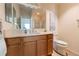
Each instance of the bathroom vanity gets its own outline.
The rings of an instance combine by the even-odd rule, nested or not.
[[[46,15],[45,17],[46,13],[46,10],[40,9],[42,8],[36,8],[38,9],[29,7],[25,4],[7,4],[6,2],[5,7],[5,12],[6,22],[8,22],[14,25],[13,26],[13,27],[10,28],[10,30],[6,29],[8,31],[6,31],[7,33],[5,35],[5,39],[7,47],[7,54],[5,55],[10,56],[43,56],[52,55],[53,51],[53,34],[50,32],[46,32],[50,30],[47,30],[48,27],[46,25]],[[17,32],[21,29],[22,30],[24,31],[22,32],[26,32],[26,34],[21,32]],[[18,30],[16,31],[12,29],[20,29]],[[9,19],[12,17],[14,19]],[[41,29],[44,29],[42,32]],[[33,32],[35,33],[30,33]],[[35,6],[37,5],[33,5]],[[11,9],[11,13],[10,11]],[[38,4],[37,6],[38,7]]]
[[[7,54],[5,55],[10,56],[45,56],[52,55],[53,51],[53,34],[51,33],[41,33],[39,34],[25,34],[27,35],[23,34],[15,35],[11,35],[7,36],[6,34],[5,39],[7,47]]]

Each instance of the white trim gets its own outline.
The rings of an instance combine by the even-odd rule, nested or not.
[[[58,24],[58,21],[56,20],[58,20],[56,15],[54,11],[52,10],[46,10],[46,29],[47,31],[51,31],[55,34],[57,34],[58,27],[57,29],[58,25],[57,27]],[[55,30],[54,31],[54,29],[55,29]]]
[[[50,22],[49,18],[50,20],[49,15],[49,10],[46,10],[46,30],[49,31],[50,29],[49,24],[50,26],[49,22]]]

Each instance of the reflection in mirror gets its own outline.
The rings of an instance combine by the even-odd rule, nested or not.
[[[16,17],[17,19],[17,23],[19,27],[19,28],[23,30],[24,29],[31,29],[31,19],[32,9],[28,7],[23,6],[25,5],[17,4],[13,4],[16,6],[14,6],[17,12],[16,11],[17,15]]]
[[[45,11],[41,9],[34,9],[32,12],[32,18],[33,24],[34,26],[32,27],[37,28],[45,28],[45,21],[46,23],[45,17],[46,19],[45,15]]]
[[[12,23],[13,19],[12,21],[12,4],[10,3],[6,3],[5,6],[5,20],[8,22]]]
[[[16,21],[16,11],[13,5],[13,22],[15,25]]]
[[[15,3],[13,4],[5,4],[6,16],[6,20],[7,20],[14,23],[13,25],[16,25],[16,28],[18,28],[22,30],[26,30],[25,29],[27,30],[32,29],[45,29],[45,28],[46,24],[45,26],[46,21],[46,17],[45,14],[46,16],[45,12],[46,14],[45,10],[44,10],[40,8],[39,8],[35,9],[37,8],[32,8],[26,5],[21,4],[17,4]]]
[[[9,3],[6,3],[5,6],[5,20],[10,23],[15,23],[16,17],[16,11],[14,7],[13,8],[13,4]]]
[[[27,28],[25,29],[31,29],[31,21],[32,9],[28,7],[27,8],[24,6],[20,6],[21,10],[20,8],[21,12],[21,29]]]

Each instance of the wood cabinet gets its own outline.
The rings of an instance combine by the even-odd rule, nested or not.
[[[53,50],[53,35],[52,34],[50,35],[43,35],[31,36],[23,37],[9,38],[5,38],[7,46],[7,55],[10,56],[44,56],[51,55]]]
[[[20,48],[20,38],[11,38],[6,40],[7,48],[7,55],[14,56],[18,56],[22,53],[19,52],[21,51]]]
[[[53,43],[52,45],[53,41],[52,40],[48,40],[48,53],[49,55],[53,53],[53,49],[52,51],[53,47]]]
[[[47,51],[48,50],[47,47],[47,40],[43,39],[39,40],[37,42],[37,55],[39,56],[43,56],[48,54]]]
[[[52,35],[48,35],[48,55],[51,55],[53,52],[53,36]]]
[[[37,41],[37,54],[38,56],[42,56],[47,55],[47,36],[45,35],[41,36],[43,35],[39,36],[38,40]]]
[[[15,45],[11,46],[8,46],[7,55],[14,56],[19,56],[19,45]]]
[[[24,56],[33,56],[37,55],[36,52],[37,54],[36,49],[37,51],[36,46],[36,42],[34,41],[31,41],[24,43]]]

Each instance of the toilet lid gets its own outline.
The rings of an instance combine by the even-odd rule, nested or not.
[[[63,41],[59,40],[56,39],[56,41],[55,39],[56,43],[64,45],[67,45],[67,43]]]

